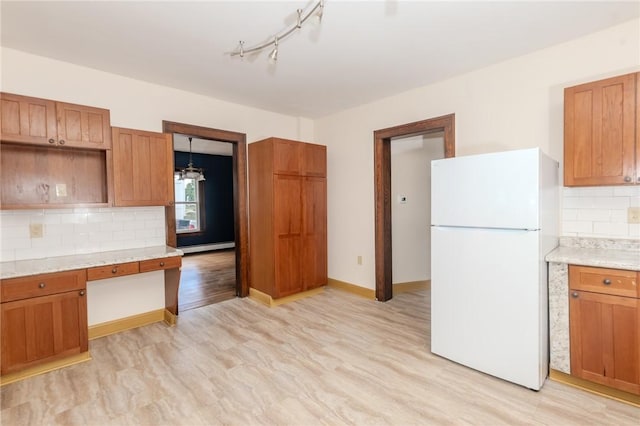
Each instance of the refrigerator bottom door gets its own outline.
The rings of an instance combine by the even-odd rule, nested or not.
[[[472,368],[535,390],[540,389],[547,374],[547,320],[546,283],[542,273],[538,245],[539,231],[433,227],[431,236],[432,246],[431,321],[431,352]]]

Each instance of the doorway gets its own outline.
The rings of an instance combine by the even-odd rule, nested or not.
[[[392,231],[391,210],[392,206],[391,193],[391,147],[392,139],[441,132],[443,133],[444,150],[445,158],[455,157],[455,113],[443,116],[374,131],[375,226],[375,259],[376,301],[386,301],[392,299]]]
[[[247,162],[246,149],[246,135],[241,133],[180,123],[168,121],[163,121],[163,133],[176,133],[208,140],[214,142],[227,142],[232,144],[232,156],[234,228],[235,260],[235,276],[236,280],[235,295],[241,297],[246,297],[249,293],[248,260],[248,224],[247,175],[246,166]],[[175,208],[169,205],[165,210],[167,237],[167,246],[177,247]]]

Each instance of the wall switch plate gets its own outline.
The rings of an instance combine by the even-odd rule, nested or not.
[[[358,265],[362,265],[362,256],[357,256],[357,263]]]
[[[631,224],[640,224],[640,207],[629,207],[628,210],[628,223]]]
[[[37,224],[30,224],[29,228],[30,230],[30,238],[42,238],[43,236],[43,225],[39,223],[35,223]]]
[[[56,196],[59,197],[66,197],[67,195],[67,191],[66,184],[56,184]]]

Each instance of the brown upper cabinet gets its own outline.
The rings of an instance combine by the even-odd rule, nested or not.
[[[566,88],[564,94],[564,186],[587,186],[640,184],[640,117],[638,105],[640,101],[640,73],[633,73]]]
[[[112,127],[113,161],[114,206],[170,206],[174,204],[174,164],[172,139],[170,134]]]
[[[270,138],[268,143],[272,144],[273,166],[273,173],[284,175],[311,176],[326,177],[326,148],[325,146],[278,138]]]
[[[107,150],[111,148],[110,110],[67,103],[6,93],[1,93],[0,138],[3,142],[10,142],[54,146],[60,146],[89,149]]]

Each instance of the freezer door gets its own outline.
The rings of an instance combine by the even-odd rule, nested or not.
[[[431,351],[436,354],[491,375],[537,390],[541,387],[547,374],[547,326],[546,283],[540,273],[543,262],[539,259],[537,231],[515,231],[432,227]]]
[[[538,148],[477,155],[457,157],[432,161],[432,197],[431,201],[432,211],[431,220],[433,225],[523,229],[539,229],[538,215],[539,183],[539,166],[540,152]]]

